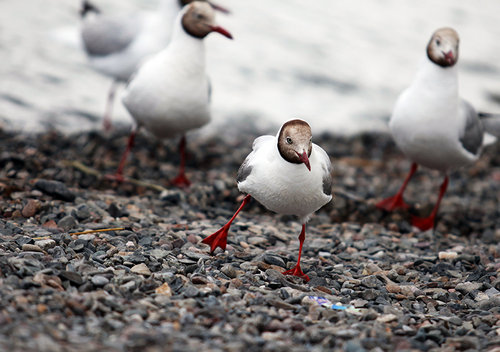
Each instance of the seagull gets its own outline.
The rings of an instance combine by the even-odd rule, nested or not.
[[[111,77],[113,81],[109,91],[103,123],[104,130],[110,130],[111,124],[112,105],[119,82],[127,82],[145,58],[158,52],[165,48],[170,40],[174,21],[183,6],[194,0],[161,0],[157,10],[123,15],[118,14],[112,15],[105,15],[94,5],[88,1],[84,0],[80,12],[82,19],[81,35],[85,51],[88,57],[91,66],[99,72]],[[221,6],[211,4],[213,8],[225,12],[229,12]]]
[[[184,7],[176,19],[170,44],[143,64],[128,84],[122,101],[136,123],[131,132],[128,143],[114,178],[119,181],[123,180],[122,172],[128,155],[134,143],[135,135],[138,128],[143,127],[158,138],[170,138],[182,135],[179,146],[181,157],[179,175],[170,182],[181,187],[191,185],[185,174],[185,146],[186,142],[185,133],[190,130],[201,127],[210,121],[209,99],[210,87],[205,68],[205,48],[203,39],[212,32],[217,32],[230,39],[233,39],[229,32],[216,24],[214,10],[208,3],[196,1]]]
[[[460,97],[458,91],[458,74],[457,65],[459,50],[459,36],[453,28],[440,28],[434,32],[427,46],[427,54],[412,83],[399,97],[394,108],[389,125],[393,137],[397,145],[412,162],[410,171],[396,195],[378,202],[376,206],[387,211],[391,211],[397,208],[410,208],[403,200],[403,193],[413,174],[417,171],[418,165],[437,170],[443,173],[444,179],[440,187],[437,201],[429,216],[424,218],[412,216],[412,225],[424,231],[434,228],[436,215],[442,198],[446,191],[449,181],[448,172],[469,165],[477,160],[484,145],[492,142],[496,139],[486,131],[476,111],[471,104]]]
[[[213,253],[218,246],[225,251],[228,231],[234,219],[252,197],[272,211],[281,214],[297,216],[302,224],[302,229],[299,236],[299,251],[297,265],[283,274],[298,276],[309,282],[309,277],[302,272],[300,265],[302,249],[305,238],[305,229],[306,223],[312,214],[326,204],[332,199],[332,181],[331,172],[332,168],[329,156],[322,148],[312,142],[312,136],[311,129],[307,122],[298,119],[285,122],[276,136],[267,135],[259,137],[254,141],[252,151],[247,157],[241,166],[237,175],[238,189],[246,195],[241,205],[228,223],[216,232],[201,241],[209,245]]]

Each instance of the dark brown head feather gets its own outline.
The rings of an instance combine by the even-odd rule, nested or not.
[[[312,134],[310,126],[303,120],[296,119],[287,122],[283,125],[278,136],[278,149],[280,154],[286,161],[298,164],[302,163],[297,153],[302,154],[305,149],[306,152],[309,158],[312,151]]]
[[[201,39],[205,38],[212,30],[212,26],[215,22],[215,16],[214,11],[210,5],[206,2],[195,1],[188,5],[188,7],[182,19],[182,26],[187,33],[194,37]]]

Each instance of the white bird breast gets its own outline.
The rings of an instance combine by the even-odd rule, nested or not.
[[[276,140],[273,136],[272,139],[266,141],[266,146],[253,151],[249,156],[250,160],[248,165],[252,167],[252,171],[245,180],[239,183],[238,187],[240,191],[249,194],[271,211],[287,215],[294,215],[304,219],[330,201],[332,197],[323,193],[323,176],[326,171],[324,164],[320,159],[323,155],[321,148],[313,144],[313,149],[310,157],[311,171],[308,170],[304,164],[295,164],[285,161],[279,154],[276,144]]]
[[[191,65],[182,64],[182,58],[178,58],[165,52],[157,55],[144,64],[130,84],[123,99],[124,104],[138,124],[144,127],[160,138],[168,138],[202,126],[210,121],[210,114],[208,92],[208,82],[203,64]]]

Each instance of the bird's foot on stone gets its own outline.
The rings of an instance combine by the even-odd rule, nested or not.
[[[435,222],[435,215],[430,215],[429,217],[423,218],[415,216],[411,216],[411,221],[412,225],[418,228],[422,231],[426,231],[431,229],[434,228]]]
[[[399,208],[406,209],[410,208],[408,204],[404,202],[402,195],[398,194],[397,194],[393,196],[385,199],[381,201],[376,204],[376,207],[383,210],[389,211],[389,212]]]
[[[293,268],[284,272],[283,271],[283,275],[290,275],[297,276],[303,279],[307,282],[311,279],[307,276],[309,275],[304,274],[301,269],[300,264],[298,264]]]
[[[212,254],[218,246],[219,247],[223,250],[225,250],[226,249],[229,226],[227,224],[214,233],[202,240],[202,244],[203,243],[210,245],[211,251]]]
[[[188,187],[192,184],[191,183],[184,173],[178,173],[180,174],[173,179],[171,180],[170,181],[171,184],[181,188]]]

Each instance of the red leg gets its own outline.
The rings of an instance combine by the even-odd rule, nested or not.
[[[305,239],[305,224],[302,225],[302,230],[298,238],[300,242],[299,247],[299,253],[297,263],[294,268],[288,270],[283,273],[285,275],[290,275],[297,276],[302,278],[307,282],[310,280],[308,276],[303,273],[300,266],[301,255],[303,246],[303,243]]]
[[[124,167],[128,156],[135,143],[135,137],[137,128],[135,127],[134,126],[129,137],[128,141],[127,146],[121,158],[120,164],[119,165],[114,175],[110,175],[106,177],[108,178],[119,182],[123,182],[124,181],[123,172]]]
[[[414,162],[411,167],[410,171],[405,180],[403,184],[397,193],[393,196],[383,200],[377,203],[375,207],[388,211],[392,211],[398,208],[408,209],[409,205],[404,202],[403,198],[403,194],[408,183],[413,175],[417,171],[418,165]]]
[[[227,249],[226,248],[228,231],[231,225],[231,224],[238,214],[246,204],[250,201],[251,197],[250,195],[247,195],[240,206],[230,220],[220,229],[214,233],[202,240],[202,244],[203,243],[210,245],[212,254],[218,246],[223,250]]]
[[[186,150],[186,139],[185,135],[183,135],[180,141],[179,146],[179,150],[181,158],[180,164],[179,171],[178,175],[173,179],[169,182],[179,187],[186,187],[190,186],[191,183],[185,174],[185,169],[186,153],[185,148]]]
[[[115,79],[111,86],[109,91],[107,100],[105,113],[103,119],[103,129],[106,131],[110,131],[112,127],[112,125],[111,120],[113,107],[114,99],[118,83]]]
[[[448,185],[449,180],[447,175],[446,175],[442,184],[440,187],[440,192],[436,203],[431,213],[428,217],[424,218],[417,217],[412,215],[412,225],[418,228],[423,231],[430,230],[428,229],[434,228],[435,222],[435,218],[437,214],[440,204],[441,200],[445,193]]]

